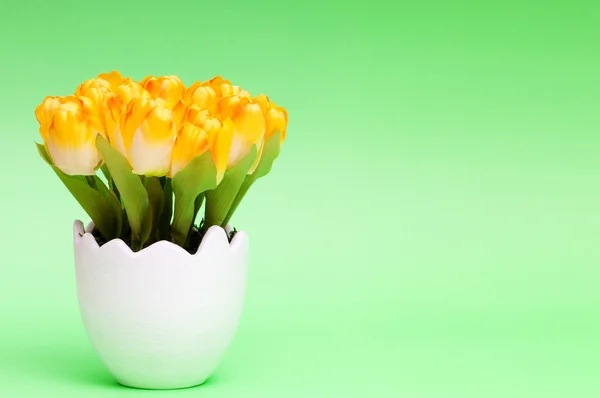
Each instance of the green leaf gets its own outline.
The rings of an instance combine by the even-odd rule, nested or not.
[[[122,210],[122,226],[120,238],[125,241],[127,241],[131,236],[131,230],[126,212]]]
[[[251,176],[253,176],[255,180],[262,177],[266,176],[271,170],[275,159],[279,156],[281,147],[281,132],[278,132],[272,136],[265,142],[261,158],[258,163],[257,167]]]
[[[278,157],[281,147],[281,132],[278,132],[269,138],[265,143],[262,154],[256,169],[252,174],[246,176],[223,222],[226,225],[230,220],[235,211],[250,188],[256,180],[267,175],[271,171],[274,160]]]
[[[53,164],[44,146],[36,143],[39,154],[51,167],[77,201],[92,220],[95,226],[106,240],[110,240],[119,236],[121,227],[121,211],[119,203],[114,196],[107,194],[110,193],[100,178],[96,176],[74,176],[66,174]],[[92,180],[96,190],[89,185]]]
[[[131,245],[132,250],[137,250],[141,248],[150,234],[150,230],[152,226],[152,209],[147,192],[143,184],[138,175],[134,174],[126,158],[121,155],[115,148],[113,148],[105,138],[101,136],[97,136],[96,145],[105,162],[105,163],[120,194],[128,219],[132,234]]]
[[[225,221],[231,207],[241,187],[252,164],[255,160],[257,155],[257,150],[254,145],[248,154],[242,159],[232,168],[226,172],[220,184],[214,190],[207,192],[206,197],[205,220],[204,228],[206,229],[213,225],[217,225],[224,228],[226,226]]]
[[[174,215],[171,231],[173,242],[181,246],[185,244],[186,239],[195,217],[195,202],[199,195],[204,192],[213,189],[217,186],[217,170],[209,150],[194,159],[182,170],[175,174],[172,180],[173,193],[175,198]]]
[[[110,190],[103,182],[99,177],[94,175],[93,177],[95,181],[94,184],[95,188],[105,199],[109,203],[111,207],[117,223],[117,233],[115,237],[120,236],[122,229],[123,217],[123,213],[122,209],[121,204],[115,193]]]
[[[41,144],[37,143],[36,142],[36,146],[39,154],[44,161],[49,165],[53,167],[54,167],[54,165],[49,155],[46,150],[45,146]]]
[[[170,178],[165,177],[162,189],[163,196],[162,201],[162,211],[159,217],[158,222],[158,240],[170,240],[169,232],[173,210],[172,208],[173,204],[173,199],[172,182]]]
[[[205,198],[205,194],[203,193],[202,193],[195,199],[194,206],[194,212],[193,221],[191,227],[193,227],[199,211],[203,203]]]
[[[152,225],[150,229],[151,232],[147,241],[146,240],[146,245],[149,245],[154,242],[158,239],[158,221],[160,216],[162,212],[163,202],[164,202],[163,197],[162,187],[159,178],[155,177],[146,177],[145,187],[148,194],[149,199],[151,206],[153,210]]]
[[[110,172],[108,168],[105,163],[103,163],[100,169],[108,181],[111,177]]]
[[[118,190],[115,185],[109,170],[106,164],[107,163],[103,163],[101,167],[101,170],[107,180],[107,181],[109,185],[109,189],[114,193],[118,200],[119,198],[119,194]]]

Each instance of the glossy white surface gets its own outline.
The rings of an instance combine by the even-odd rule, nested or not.
[[[215,369],[234,336],[242,310],[245,292],[249,241],[245,232],[238,232],[230,244],[224,229],[213,225],[207,232],[196,254],[191,254],[171,242],[160,241],[134,254],[122,240],[113,240],[99,247],[95,239],[89,232],[85,232],[81,220],[74,223],[74,246],[79,304],[83,321],[90,340],[104,363],[120,384],[132,387],[152,389],[166,389],[183,388],[202,384]],[[85,230],[91,231],[92,224]]]

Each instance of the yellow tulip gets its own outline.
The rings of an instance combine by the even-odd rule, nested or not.
[[[183,126],[178,133],[172,153],[172,160],[170,174],[171,178],[174,176],[180,171],[186,167],[194,158],[203,153],[210,148],[210,143],[208,133],[203,129],[188,122],[184,122]]]
[[[286,133],[288,118],[287,110],[284,108],[271,103],[271,105],[266,115],[266,123],[265,140],[269,138],[277,132],[281,132],[281,136],[280,143],[283,143],[286,137]]]
[[[193,106],[202,109],[207,109],[212,112],[216,111],[216,103],[218,98],[216,90],[207,82],[196,82],[190,86],[186,92],[186,101],[189,106]]]
[[[181,80],[176,76],[161,76],[157,77],[153,76],[146,76],[140,83],[151,95],[155,99],[159,98],[165,101],[167,106],[171,107],[181,100],[186,90],[185,86]]]
[[[109,141],[122,155],[127,156],[123,142],[123,139],[119,125],[121,117],[125,114],[128,105],[133,99],[142,97],[151,98],[149,93],[145,90],[141,84],[131,80],[130,82],[116,87],[114,91],[108,94],[103,110],[101,113],[104,118],[104,126],[106,130]]]
[[[265,130],[263,139],[258,150],[258,154],[256,159],[250,167],[248,174],[252,174],[257,168],[263,153],[265,142],[271,137],[278,132],[281,132],[280,141],[280,145],[284,142],[286,134],[287,122],[287,112],[284,107],[280,107],[271,102],[268,97],[263,94],[261,94],[254,98],[254,100],[260,107],[265,119]]]
[[[232,85],[230,81],[222,79],[219,75],[209,81],[210,85],[219,93],[221,97],[225,97],[235,95],[243,95],[247,94],[247,91],[243,90],[238,86]]]
[[[157,77],[153,76],[148,76],[141,81],[141,85],[148,91],[152,98],[162,103],[163,106],[172,110],[174,120],[178,128],[181,124],[185,116],[186,106],[184,99],[186,88],[184,84],[177,76],[172,75],[170,76],[161,76]]]
[[[113,90],[120,85],[128,83],[132,81],[130,77],[123,77],[117,70],[107,73],[103,73],[99,74],[97,78],[105,81],[109,83],[111,90]]]
[[[100,129],[105,130],[105,121],[102,115],[106,112],[105,102],[114,90],[123,85],[133,83],[130,78],[125,78],[117,71],[100,74],[96,78],[88,80],[78,86],[74,95],[82,100],[84,108],[84,112],[93,125],[94,129]]]
[[[86,80],[83,84],[79,85],[75,92],[75,96],[80,96],[85,95],[88,90],[93,88],[98,89],[104,91],[109,91],[113,90],[120,85],[128,83],[132,80],[129,78],[125,78],[117,71],[111,71],[113,72],[99,74],[95,79]]]
[[[64,101],[63,97],[54,96],[50,96],[45,98],[42,104],[38,105],[35,110],[36,119],[37,119],[40,125],[39,131],[42,138],[45,143],[48,139],[48,133],[52,120],[53,116],[55,112],[61,105]]]
[[[263,94],[260,94],[253,100],[260,105],[264,115],[266,124],[265,131],[265,135],[264,139],[266,140],[279,131],[281,132],[281,144],[285,140],[288,117],[287,111],[285,108],[277,106],[276,104],[269,100],[269,98]]]
[[[120,85],[129,83],[132,80],[129,78],[125,78],[117,71],[101,74],[94,78],[86,81],[79,85],[75,91],[75,96],[82,100],[84,107],[84,112],[93,125],[95,129],[104,129],[102,114],[104,113],[104,103],[108,95]]]
[[[105,130],[103,117],[105,100],[109,92],[99,88],[90,88],[83,95],[75,96],[82,102],[84,117],[88,120],[95,131],[100,131],[104,135]]]
[[[142,96],[132,99],[129,103],[125,114],[120,118],[119,127],[122,136],[124,153],[135,173],[151,176],[164,176],[169,172],[173,147],[177,132],[172,110],[165,106],[162,102]]]
[[[47,97],[35,110],[36,117],[40,125],[40,133],[47,151],[54,165],[68,175],[94,175],[102,160],[96,148],[95,143],[97,134],[102,134],[102,130],[97,130],[85,116],[84,105],[80,99],[74,96],[66,97]]]
[[[186,120],[178,133],[172,155],[172,159],[170,177],[174,176],[188,165],[193,159],[202,154],[209,149],[217,170],[217,184],[221,181],[226,170],[229,151],[231,144],[234,127],[232,121],[228,119],[222,122],[218,119],[210,116],[208,110],[201,110],[198,108],[190,108],[186,116]]]
[[[222,98],[218,103],[218,111],[223,121],[230,118],[234,127],[232,141],[228,157],[228,169],[232,167],[245,156],[247,155],[253,145],[259,150],[265,133],[266,125],[265,118],[260,104],[242,92],[238,95],[234,95]]]
[[[189,87],[186,93],[186,100],[189,106],[193,106],[202,109],[207,109],[214,113],[217,111],[217,103],[221,98],[234,95],[249,96],[248,92],[243,90],[238,86],[232,85],[230,81],[222,79],[220,75],[210,80],[203,82],[196,82]]]

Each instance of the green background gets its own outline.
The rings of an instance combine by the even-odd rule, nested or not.
[[[137,2],[27,1],[4,1],[0,7],[0,156],[2,167],[0,250],[0,396],[5,397],[308,397],[567,397],[600,397],[600,138],[600,3],[593,1],[471,1],[257,2]],[[39,138],[33,109],[48,95],[68,95],[84,80],[114,69],[139,80],[146,75],[177,74],[188,84],[220,74],[256,94],[263,92],[289,111],[288,138],[271,174],[253,187],[232,221],[251,237],[251,266],[245,309],[237,337],[211,381],[197,389],[164,392],[132,390],[116,385],[91,348],[80,321],[76,299],[71,230],[74,218],[88,219],[66,189],[37,154],[33,141]]]

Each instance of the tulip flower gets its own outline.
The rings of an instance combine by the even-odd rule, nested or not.
[[[104,119],[104,125],[109,141],[123,156],[127,157],[119,124],[122,116],[126,113],[127,107],[133,99],[142,97],[150,99],[150,95],[140,83],[132,81],[119,86],[107,96],[102,115]]]
[[[40,125],[40,133],[49,156],[55,166],[67,175],[94,175],[101,163],[101,158],[95,146],[95,139],[97,134],[103,134],[102,130],[88,119],[84,110],[84,105],[80,98],[73,96],[66,97],[47,97],[35,110],[36,117]]]
[[[121,85],[131,82],[131,79],[125,78],[117,71],[100,74],[95,78],[86,81],[77,87],[74,95],[78,98],[82,100],[86,117],[91,120],[93,126],[97,129],[104,128],[104,121],[101,115],[103,114],[105,102],[110,93],[116,89]]]
[[[189,106],[193,106],[199,109],[207,109],[212,112],[216,112],[216,104],[218,99],[221,98],[217,94],[216,90],[207,82],[197,82],[190,86],[186,92],[186,101]]]
[[[107,96],[109,92],[99,88],[90,88],[82,95],[76,96],[82,103],[82,109],[84,116],[90,123],[92,127],[95,131],[105,131],[104,121],[102,117],[101,117]]]
[[[261,141],[257,156],[248,170],[246,175],[241,182],[227,193],[228,198],[234,197],[224,216],[223,215],[222,207],[215,207],[222,211],[216,216],[212,215],[222,225],[226,225],[252,185],[260,178],[268,174],[272,167],[274,160],[278,157],[282,143],[285,139],[288,119],[287,111],[270,101],[268,97],[264,95],[260,95],[253,99],[260,108],[265,120],[265,125],[264,134]],[[279,138],[277,139],[276,133],[279,133]]]
[[[177,136],[172,155],[171,171],[169,175],[174,176],[188,165],[192,160],[209,149],[217,170],[217,183],[219,183],[223,177],[227,164],[234,126],[232,121],[227,119],[223,122],[214,117],[210,117],[207,110],[200,110],[197,108],[191,108],[187,114],[187,118]]]
[[[120,119],[119,128],[122,135],[124,152],[135,174],[151,176],[165,176],[169,171],[171,164],[171,158],[174,142],[176,138],[176,125],[173,119],[173,114],[172,110],[164,106],[158,101],[144,97],[133,98],[127,107],[127,111]]]
[[[265,113],[265,119],[266,123],[265,134],[264,140],[267,140],[277,132],[281,132],[280,143],[283,143],[285,139],[288,120],[288,116],[287,111],[285,108],[278,106],[273,102],[269,101],[268,106]]]
[[[173,190],[175,197],[175,209],[171,231],[174,242],[183,243],[196,216],[198,209],[197,202],[203,200],[205,192],[216,188],[223,179],[226,170],[228,157],[234,127],[231,119],[226,119],[222,122],[217,118],[210,115],[208,109],[190,108],[186,116],[186,120],[178,134],[173,151],[170,175],[173,179]]]
[[[235,95],[248,96],[249,98],[249,93],[243,90],[238,86],[234,86],[227,80],[222,79],[220,75],[210,80],[203,82],[197,82],[191,85],[186,92],[186,101],[190,106],[194,106],[200,109],[208,109],[213,113],[217,113],[217,102],[224,97]]]
[[[186,109],[186,105],[184,100],[184,96],[186,92],[186,88],[182,81],[176,76],[161,76],[157,77],[153,76],[148,76],[141,81],[141,85],[145,88],[152,98],[162,103],[163,106],[172,110],[173,112],[173,117],[178,129],[182,124]]]
[[[264,144],[274,135],[280,131],[280,136],[279,145],[281,146],[285,140],[288,118],[287,110],[269,101],[269,105],[266,111],[265,118],[266,125],[264,138],[262,143],[256,163],[251,169],[253,173],[262,155],[264,148]]]
[[[205,220],[207,224],[225,226],[228,220],[228,216],[247,175],[256,162],[258,152],[262,145],[266,128],[265,116],[260,102],[256,101],[243,91],[239,94],[223,97],[217,102],[217,109],[219,116],[222,120],[231,120],[233,127],[232,140],[228,155],[227,166],[227,171],[221,184],[215,189],[206,194]]]
[[[248,92],[235,85],[232,85],[230,81],[222,79],[219,75],[208,82],[216,91],[221,97],[225,97],[235,95],[248,95]]]
[[[225,97],[220,100],[217,105],[219,114],[223,120],[229,118],[233,123],[234,128],[231,147],[229,152],[227,168],[230,169],[249,153],[250,148],[254,146],[259,149],[263,140],[266,126],[265,118],[260,105],[252,99],[243,94]]]
[[[269,138],[274,134],[281,131],[281,135],[280,142],[281,144],[285,141],[288,118],[287,110],[285,108],[278,106],[272,103],[269,111],[266,116],[266,123],[265,140]]]
[[[40,156],[49,165],[94,222],[94,235],[108,241],[117,237],[127,242],[133,251],[138,251],[160,240],[168,240],[191,252],[198,242],[191,233],[201,236],[212,226],[225,227],[253,183],[269,173],[286,137],[288,118],[286,109],[275,104],[265,95],[251,96],[249,92],[219,76],[192,84],[189,88],[176,76],[148,76],[137,82],[114,71],[100,74],[82,83],[67,97],[47,97],[35,110],[43,143],[36,143]],[[194,223],[203,206],[205,218],[199,227]],[[105,179],[95,175],[101,169]]]
[[[249,170],[249,174],[252,174],[256,169],[261,159],[265,144],[272,136],[278,132],[281,132],[279,145],[283,144],[286,134],[287,122],[288,118],[286,109],[278,106],[269,100],[267,96],[261,94],[254,99],[260,106],[265,118],[265,131],[263,139],[260,146],[257,158]]]
[[[150,94],[155,99],[160,98],[166,102],[166,106],[171,107],[175,106],[184,96],[186,89],[182,81],[176,76],[162,76],[158,77],[152,76],[146,76],[140,83]]]
[[[78,96],[86,95],[87,91],[92,88],[99,89],[105,91],[111,91],[120,85],[125,84],[130,82],[132,80],[129,78],[124,78],[117,70],[112,72],[99,74],[96,78],[88,80],[83,83],[79,85],[75,92],[75,95]]]

